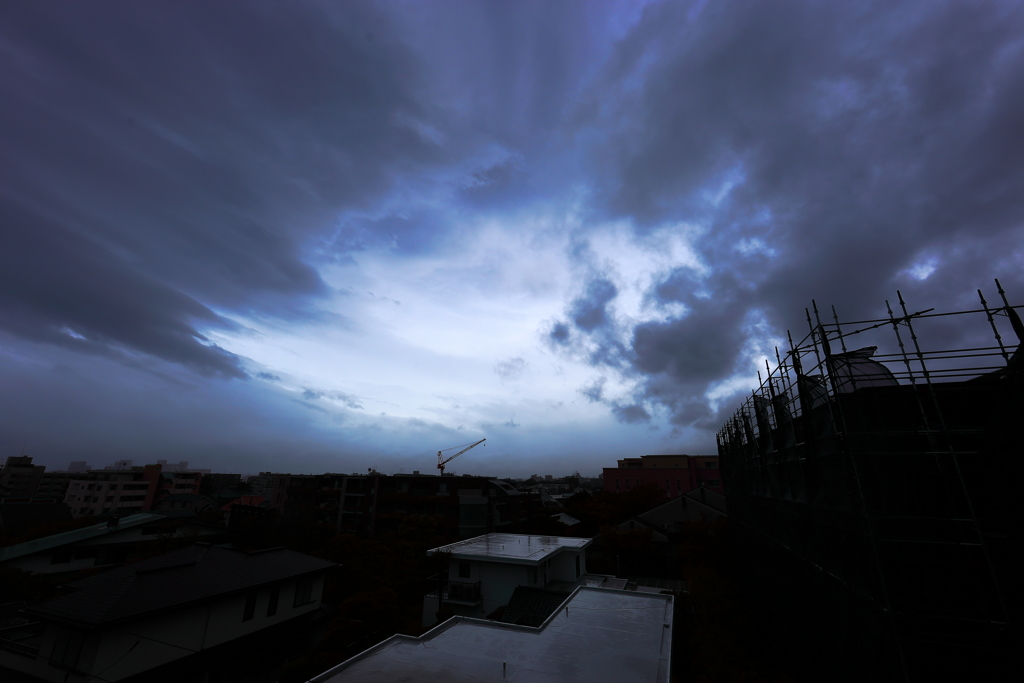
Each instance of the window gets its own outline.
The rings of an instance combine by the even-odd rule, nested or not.
[[[538,569],[534,566],[531,570],[531,583],[537,583],[538,579]]]
[[[459,578],[471,578],[471,562],[459,562]]]
[[[297,582],[295,596],[293,603],[293,607],[298,607],[309,603],[313,601],[312,594],[312,588],[313,584],[312,579],[306,579]]]
[[[579,578],[581,573],[580,560],[580,556],[578,553],[575,557],[575,572],[576,578]]]
[[[616,490],[619,490],[620,486],[620,480],[618,479],[615,480],[616,484]]]
[[[680,489],[681,491],[680,479],[677,479],[676,482],[677,493]]]
[[[253,619],[258,594],[254,591],[246,595],[246,601],[242,621],[249,621]]]
[[[276,585],[271,588],[267,611],[267,615],[268,617],[276,615],[279,596],[280,589],[280,585]]]
[[[717,464],[711,461],[705,461],[705,468],[715,468]]]
[[[708,479],[710,480],[706,480],[707,487],[708,486],[719,486],[720,484],[720,480],[714,479]]]

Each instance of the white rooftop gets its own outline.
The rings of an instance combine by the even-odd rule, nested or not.
[[[591,543],[592,539],[548,536],[541,536],[499,533],[492,533],[444,546],[427,551],[428,556],[438,552],[451,552],[453,558],[497,561],[527,564],[538,564],[564,548],[582,549]]]
[[[671,660],[673,596],[583,587],[578,589],[539,629],[464,617],[454,617],[420,637],[396,635],[311,680],[310,683],[376,683],[380,681],[399,683],[474,683],[512,681],[523,683],[560,683],[566,681],[668,683]]]

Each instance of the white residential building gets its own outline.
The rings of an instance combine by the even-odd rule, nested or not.
[[[424,625],[435,623],[435,615],[442,605],[449,608],[457,615],[483,617],[506,605],[518,586],[564,590],[568,592],[578,584],[585,582],[586,566],[585,548],[591,543],[590,539],[491,533],[430,550],[427,554],[450,553],[448,579],[439,599],[436,592],[424,597]]]

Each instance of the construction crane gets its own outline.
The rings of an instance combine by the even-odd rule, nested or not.
[[[442,475],[444,474],[445,466],[446,464],[455,458],[480,444],[487,440],[482,438],[481,440],[471,444],[466,445],[462,450],[443,460],[443,453],[457,448],[461,448],[461,445],[440,451],[437,452],[438,462],[437,467]]]

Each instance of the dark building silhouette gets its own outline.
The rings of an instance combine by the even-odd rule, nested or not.
[[[774,616],[792,644],[792,656],[819,680],[941,680],[950,678],[1001,680],[1008,670],[1020,671],[1022,546],[1017,497],[1021,472],[1021,426],[1024,422],[1024,356],[1010,340],[1024,338],[1024,326],[1009,304],[955,313],[908,312],[900,296],[900,310],[878,320],[821,322],[817,310],[807,312],[810,333],[778,358],[778,364],[718,435],[723,474],[729,493],[730,527],[743,582]],[[972,341],[953,348],[942,340],[952,329]]]

